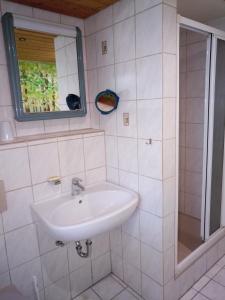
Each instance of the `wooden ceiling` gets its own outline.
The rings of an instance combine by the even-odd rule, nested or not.
[[[47,10],[58,13],[76,17],[81,18],[86,18],[96,13],[110,5],[118,1],[119,0],[12,0],[10,1],[14,2],[34,7]]]
[[[48,62],[54,63],[55,61],[54,35],[19,29],[15,29],[15,34],[17,53],[18,59],[21,60],[33,61]]]

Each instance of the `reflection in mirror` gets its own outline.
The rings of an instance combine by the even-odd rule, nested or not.
[[[115,110],[117,108],[119,100],[119,98],[113,91],[109,90],[105,90],[105,91],[99,93],[96,97],[95,104],[97,109],[103,114],[108,114]]]
[[[18,63],[20,79],[22,99],[24,113],[50,112],[76,110],[81,108],[80,97],[78,72],[76,46],[76,40],[75,38],[58,35],[15,28],[15,37]]]

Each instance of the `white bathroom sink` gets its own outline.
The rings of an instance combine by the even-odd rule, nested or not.
[[[66,195],[43,202],[31,205],[38,222],[39,220],[45,227],[47,232],[56,240],[65,241],[77,241],[90,238],[98,234],[109,231],[125,222],[134,212],[138,204],[138,195],[134,192],[116,185],[104,182],[100,184],[88,187],[81,194],[76,196]]]

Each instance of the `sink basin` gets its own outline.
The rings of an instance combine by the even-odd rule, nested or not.
[[[138,194],[134,192],[116,185],[104,182],[93,186],[87,187],[85,191],[76,196],[64,195],[56,198],[32,205],[32,208],[36,218],[39,222],[43,224],[46,230],[55,240],[68,241],[77,241],[90,238],[98,234],[109,231],[125,222],[134,212],[138,204]]]

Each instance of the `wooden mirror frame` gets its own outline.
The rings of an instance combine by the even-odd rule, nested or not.
[[[77,110],[73,111],[67,111],[45,112],[29,113],[25,113],[23,109],[23,103],[21,90],[19,69],[17,57],[17,53],[15,37],[14,28],[14,19],[12,13],[5,13],[2,17],[2,22],[6,53],[8,68],[10,85],[11,93],[15,115],[15,119],[18,121],[27,121],[42,120],[55,119],[66,118],[81,117],[85,116],[87,112],[86,103],[85,81],[84,70],[83,58],[82,35],[81,31],[78,27],[74,27],[74,29],[76,36],[77,60],[78,70],[79,83],[80,95],[81,108]],[[56,24],[57,29],[60,30],[60,26]],[[45,27],[41,25],[42,29]],[[48,26],[47,22],[45,26]],[[39,30],[43,32],[45,31]]]

